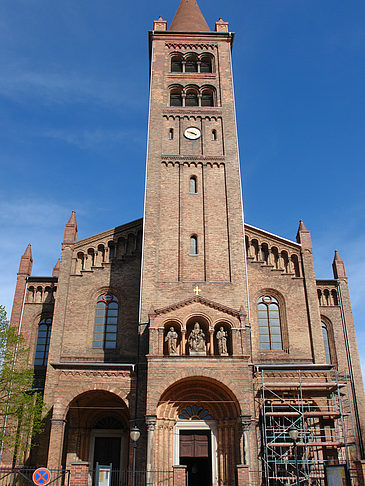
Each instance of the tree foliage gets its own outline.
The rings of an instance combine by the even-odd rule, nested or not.
[[[25,455],[29,450],[32,439],[42,431],[42,416],[43,402],[41,394],[33,389],[33,369],[29,362],[29,349],[25,344],[23,336],[13,327],[9,325],[6,314],[5,307],[0,305],[0,426],[0,447],[1,452],[10,451],[17,460],[23,460]]]

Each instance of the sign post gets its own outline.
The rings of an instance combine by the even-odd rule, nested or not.
[[[50,470],[45,467],[40,467],[34,471],[32,478],[33,482],[36,486],[46,486],[51,480],[51,474]]]

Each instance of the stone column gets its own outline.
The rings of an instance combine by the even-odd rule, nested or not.
[[[210,345],[210,350],[209,354],[212,355],[214,355],[214,329],[210,329],[209,331]]]
[[[158,348],[157,346],[158,351],[158,355],[161,356],[163,355],[164,337],[164,328],[158,328]]]
[[[62,469],[62,456],[64,439],[64,435],[66,420],[56,417],[51,419],[51,425],[49,445],[47,467],[51,469]]]
[[[186,329],[182,329],[181,332],[182,339],[181,340],[181,355],[185,355],[186,351]]]
[[[252,419],[250,415],[242,415],[241,418],[242,432],[243,430],[244,445],[243,456],[244,464],[248,466],[249,467],[251,466],[250,453],[249,434],[250,428],[252,421]]]
[[[150,416],[146,416],[147,438],[147,485],[152,484],[152,479],[150,471],[154,470],[153,469],[153,462],[154,440],[154,434],[157,417],[154,415]]]

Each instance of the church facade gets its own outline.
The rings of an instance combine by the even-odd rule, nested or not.
[[[325,475],[342,464],[353,485],[364,484],[364,391],[344,262],[336,251],[333,262],[333,277],[321,281],[315,278],[310,232],[301,221],[295,240],[289,240],[244,223],[231,58],[233,39],[228,23],[219,19],[211,31],[195,0],[182,0],[170,27],[159,17],[149,35],[151,71],[147,168],[144,218],[78,241],[75,212],[65,226],[61,257],[50,277],[31,276],[32,258],[30,245],[21,258],[11,320],[22,332],[31,349],[37,385],[42,390],[49,414],[39,446],[29,450],[28,464],[60,469],[80,467],[86,470],[90,482],[97,464],[111,464],[114,471],[130,469],[135,449],[138,471],[146,471],[146,484],[186,484],[190,486],[277,485],[302,484],[325,485]],[[131,427],[137,426],[141,434],[134,450],[129,436]],[[1,463],[12,463],[12,451],[4,452]],[[295,445],[290,435],[294,429],[297,435]]]

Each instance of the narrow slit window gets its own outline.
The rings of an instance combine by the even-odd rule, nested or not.
[[[192,176],[190,179],[190,194],[196,194],[197,192],[197,180],[195,176]]]
[[[212,131],[212,140],[215,141],[217,140],[217,132],[214,128]]]
[[[174,136],[174,131],[171,127],[169,130],[169,140],[173,140]]]
[[[45,318],[40,321],[38,328],[38,331],[36,348],[34,361],[34,365],[37,366],[46,367],[47,365],[50,340],[52,324],[52,318]]]
[[[327,326],[322,320],[322,331],[324,344],[325,352],[326,363],[329,364],[331,364],[332,363],[330,350],[329,339],[329,338]]]
[[[190,239],[190,255],[197,255],[198,253],[198,244],[197,237],[196,235],[192,235]]]

